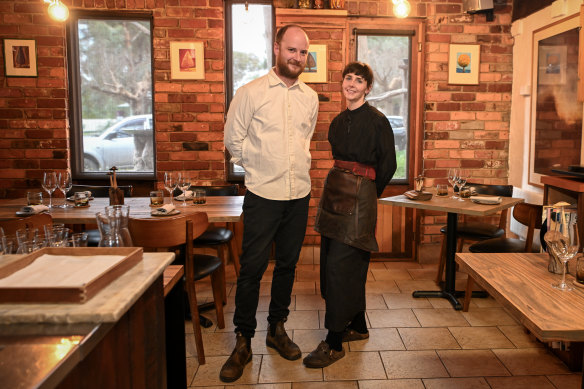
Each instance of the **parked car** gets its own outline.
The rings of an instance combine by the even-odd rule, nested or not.
[[[134,137],[137,131],[152,130],[152,115],[135,115],[123,119],[108,128],[100,135],[96,137],[88,136],[83,138],[84,156],[84,171],[88,172],[97,171],[107,171],[110,167],[115,166],[121,170],[134,170],[134,158],[135,146]]]
[[[394,135],[395,144],[398,150],[406,150],[408,142],[407,141],[408,137],[407,135],[407,131],[404,125],[403,117],[399,116],[386,116],[392,128]]]

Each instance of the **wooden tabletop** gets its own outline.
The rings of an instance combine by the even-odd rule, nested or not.
[[[208,197],[206,205],[194,205],[188,202],[186,207],[181,206],[182,202],[174,201],[176,208],[183,214],[188,214],[198,212],[206,212],[210,222],[236,222],[240,220],[242,214],[243,196],[216,196]],[[86,208],[54,208],[50,211],[54,222],[73,224],[94,224],[96,212],[103,211],[105,206],[109,205],[109,198],[96,198],[90,202],[90,206]],[[152,209],[149,205],[151,200],[146,197],[132,197],[124,199],[125,204],[130,205],[130,217],[137,218],[148,218],[152,217],[150,213]],[[26,199],[20,198],[18,199],[0,199],[0,219],[8,219],[17,218],[16,212],[20,210],[26,203]],[[53,199],[53,204],[62,204],[63,198],[58,199]]]
[[[499,204],[491,205],[478,204],[473,202],[468,199],[461,201],[457,199],[453,199],[449,196],[439,197],[435,195],[428,201],[412,200],[403,195],[400,195],[379,199],[379,203],[397,206],[445,212],[450,213],[464,214],[480,216],[489,215],[508,208],[525,200],[519,198],[501,197],[503,201]]]
[[[551,283],[558,283],[561,279],[561,275],[553,274],[547,270],[548,254],[522,253],[504,253],[492,254],[456,253],[456,261],[460,266],[460,270],[467,273],[482,287],[509,311],[541,341],[584,341],[584,288],[573,286],[574,290],[569,292],[561,291],[552,287]],[[574,278],[568,274],[565,279],[571,286]]]

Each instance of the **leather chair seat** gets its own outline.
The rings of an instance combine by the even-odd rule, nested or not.
[[[87,233],[88,237],[87,243],[88,247],[98,247],[99,243],[101,239],[101,235],[98,229],[93,229],[85,231]]]
[[[496,225],[489,224],[482,222],[464,222],[458,224],[457,229],[457,237],[475,241],[491,239],[500,237],[504,235],[505,230],[500,228]],[[446,234],[447,230],[447,226],[443,226],[440,230],[441,233]]]
[[[227,228],[219,227],[207,229],[204,233],[194,240],[194,246],[207,245],[219,245],[228,243],[233,237],[233,232]]]
[[[194,254],[193,258],[194,266],[194,280],[196,281],[201,279],[209,275],[221,266],[222,260],[218,257],[210,255],[200,254]]]
[[[526,242],[525,240],[516,239],[510,238],[496,238],[479,242],[474,244],[469,247],[469,251],[473,253],[510,253],[517,252],[515,253],[525,252]],[[538,252],[540,247],[536,244],[533,244],[532,252]]]

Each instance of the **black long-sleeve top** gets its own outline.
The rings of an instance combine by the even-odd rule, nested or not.
[[[383,113],[366,103],[352,111],[347,109],[334,118],[329,127],[328,139],[332,148],[332,152],[334,160],[352,161],[375,167],[376,177],[375,181],[377,192],[377,197],[380,197],[384,189],[393,176],[397,167],[395,151],[394,135],[390,123]]]

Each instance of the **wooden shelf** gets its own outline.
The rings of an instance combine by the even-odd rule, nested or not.
[[[348,17],[348,11],[344,9],[306,9],[284,8],[275,8],[276,16],[317,16],[324,17],[322,16],[331,17]]]

